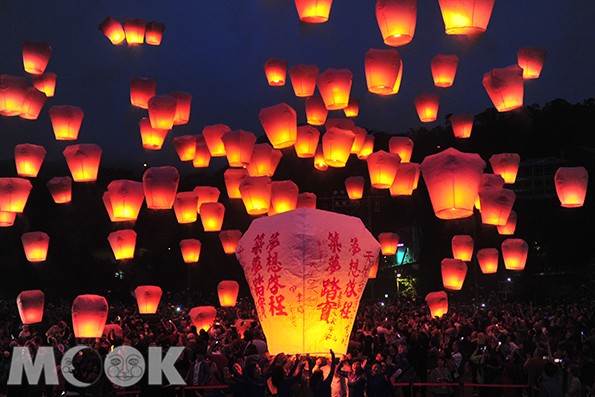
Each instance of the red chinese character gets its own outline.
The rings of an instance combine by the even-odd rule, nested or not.
[[[324,297],[326,294],[326,299],[332,301],[337,299],[338,292],[342,288],[338,286],[338,284],[339,280],[335,277],[332,278],[334,279],[327,279],[323,280],[323,288],[321,293],[321,297]]]
[[[355,258],[352,258],[349,265],[349,271],[348,273],[349,277],[353,277],[355,278],[359,277],[360,272],[359,269],[359,259]]]
[[[264,233],[261,233],[256,236],[254,240],[254,244],[252,248],[252,253],[255,254],[259,254],[262,250],[263,245],[264,247]]]
[[[364,257],[366,260],[366,267],[370,267],[374,262],[374,261],[376,258],[371,251],[366,251]]]
[[[261,263],[260,256],[255,256],[252,261],[252,272],[256,274],[257,273],[262,269],[262,265]]]
[[[353,305],[353,302],[345,302],[343,307],[340,312],[343,319],[349,319],[351,315],[351,309]]]
[[[355,279],[350,279],[346,286],[345,293],[346,297],[350,298],[351,297],[357,297],[357,294],[355,288]]]
[[[280,275],[278,274],[272,274],[269,279],[268,282],[268,287],[267,287],[271,294],[276,295],[278,292],[280,288],[284,288],[286,286],[279,283]]]
[[[269,303],[269,309],[271,313],[272,316],[287,316],[287,313],[285,311],[285,306],[281,303],[285,300],[283,295],[279,295],[277,296],[270,296]]]
[[[278,260],[278,253],[276,252],[272,252],[274,253],[269,252],[267,256],[267,268],[269,272],[273,272],[275,273],[280,272],[282,268],[281,265],[282,265]]]
[[[339,234],[336,232],[333,233],[329,232],[328,241],[328,246],[332,252],[336,254],[336,253],[341,252],[341,249],[342,245],[339,241]]]
[[[350,247],[349,252],[350,250],[351,255],[355,255],[359,253],[361,250],[360,246],[359,248],[358,238],[356,237],[350,239]]]
[[[266,248],[267,252],[270,252],[275,248],[280,245],[279,238],[279,232],[274,232],[269,239],[269,241]]]
[[[338,307],[338,306],[337,302],[329,301],[327,299],[327,301],[318,305],[317,304],[317,309],[322,311],[321,312],[320,320],[329,323],[329,319],[332,309],[334,309]]]
[[[340,270],[341,268],[340,262],[339,259],[339,255],[334,255],[329,258],[329,264],[327,268],[326,267],[326,271],[332,274]]]

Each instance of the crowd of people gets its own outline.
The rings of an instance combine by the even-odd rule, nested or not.
[[[595,396],[595,302],[587,300],[580,303],[559,303],[544,305],[491,301],[485,304],[452,304],[448,313],[441,318],[432,318],[424,301],[361,302],[346,355],[330,352],[326,356],[270,355],[252,303],[245,299],[232,308],[220,309],[216,321],[209,330],[197,330],[188,318],[186,308],[163,302],[157,315],[139,315],[133,304],[110,306],[108,325],[103,338],[94,340],[75,339],[70,324],[70,304],[46,304],[44,323],[28,326],[21,324],[13,301],[0,301],[0,350],[0,395],[29,396],[104,396],[130,391],[112,384],[103,372],[99,356],[104,357],[116,346],[131,346],[145,354],[150,346],[184,347],[175,365],[188,386],[183,395],[259,397],[267,396],[360,397],[394,396],[447,397],[456,395],[487,397],[584,397]],[[59,376],[59,385],[28,385],[24,376],[23,385],[6,385],[14,346],[28,346],[34,356],[39,346],[52,346],[58,365],[62,356],[69,348],[82,343],[87,344],[100,354],[80,352],[74,365],[76,377],[92,386],[76,388]],[[182,390],[173,386],[149,385],[145,375],[131,390],[140,390],[141,395],[181,395]]]

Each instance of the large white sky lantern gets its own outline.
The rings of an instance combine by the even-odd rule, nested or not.
[[[303,354],[326,354],[331,348],[338,354],[345,354],[356,314],[368,277],[369,271],[379,254],[380,246],[359,218],[308,208],[302,208],[275,216],[255,219],[240,240],[236,254],[244,270],[268,344],[270,354]]]

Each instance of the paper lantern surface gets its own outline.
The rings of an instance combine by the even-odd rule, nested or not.
[[[397,174],[389,191],[391,196],[410,196],[417,187],[417,183],[420,172],[420,165],[416,163],[407,162],[409,163],[400,163],[398,169]]]
[[[516,198],[514,191],[509,189],[502,189],[486,187],[479,190],[479,199],[480,199],[482,223],[490,225],[501,226],[505,225],[508,219]]]
[[[444,288],[452,290],[461,290],[466,276],[467,271],[467,267],[466,263],[461,260],[457,259],[446,258],[442,260],[441,264],[442,276],[443,284]]]
[[[265,74],[268,82],[270,86],[283,86],[285,85],[287,65],[289,63],[285,60],[277,59],[272,58],[272,59],[267,60],[264,66]]]
[[[217,312],[215,307],[211,306],[198,306],[200,307],[195,307],[190,310],[189,315],[193,325],[197,328],[197,331],[203,330],[208,331],[216,318]]]
[[[115,180],[109,183],[107,188],[112,209],[113,217],[119,221],[133,221],[137,219],[144,200],[144,194],[142,182],[127,180]]]
[[[230,167],[246,167],[250,162],[254,145],[256,141],[256,136],[251,132],[240,130],[235,130],[224,133],[221,139],[224,145],[227,159]]]
[[[299,191],[299,187],[291,180],[286,180],[282,181],[273,181],[271,185],[271,208],[275,214],[291,211],[296,208]]]
[[[367,51],[364,62],[367,86],[370,92],[381,95],[388,95],[393,94],[396,85],[399,79],[402,64],[400,56],[397,50],[393,49],[383,50],[371,49]]]
[[[27,87],[24,95],[21,109],[21,113],[19,115],[20,118],[31,120],[37,120],[40,113],[47,99],[46,95],[35,88],[31,87]]]
[[[505,184],[514,184],[516,180],[517,175],[520,163],[520,156],[516,153],[503,153],[499,154],[495,154],[490,157],[489,161],[493,170],[494,174],[500,174],[504,180]]]
[[[352,176],[354,177],[349,177],[345,179],[345,185],[346,191],[350,200],[358,200],[362,198],[364,191],[365,181],[364,177],[358,176]]]
[[[315,156],[316,150],[319,140],[320,136],[320,132],[315,127],[309,126],[299,126],[297,129],[296,141],[294,147],[297,157],[302,158],[311,158]]]
[[[455,138],[469,138],[471,135],[474,119],[474,115],[467,115],[463,114],[461,115],[453,115],[449,118],[453,131]]]
[[[383,255],[387,256],[396,254],[400,237],[397,233],[387,232],[378,234],[378,241],[380,242],[382,254]]]
[[[126,38],[124,30],[121,23],[111,17],[108,17],[98,25],[98,29],[108,38],[113,45],[117,45],[123,42]]]
[[[181,161],[192,161],[194,158],[196,153],[196,149],[197,135],[183,135],[179,136],[173,138],[174,147]]]
[[[22,177],[36,177],[42,164],[46,154],[46,149],[42,146],[31,144],[19,144],[15,146],[15,153],[14,153],[17,172],[18,175]]]
[[[164,166],[162,167],[151,167],[147,169],[143,175],[143,188],[148,208],[160,210],[172,208],[177,190],[180,178],[179,174],[176,168],[171,166]]]
[[[141,136],[142,145],[144,149],[151,150],[160,150],[162,147],[166,137],[169,131],[162,129],[155,129],[151,126],[149,118],[142,118],[139,122],[139,128]]]
[[[14,224],[16,217],[16,213],[14,212],[0,211],[0,227],[10,227]]]
[[[250,162],[247,166],[246,169],[249,175],[253,177],[258,176],[267,176],[272,177],[282,157],[282,151],[274,149],[267,143],[263,143],[261,144],[255,144],[253,150]]]
[[[431,60],[431,70],[435,86],[443,88],[452,86],[455,78],[459,60],[456,55],[448,55],[438,54]]]
[[[528,244],[522,239],[517,239],[511,238],[503,241],[501,247],[502,255],[504,262],[506,270],[522,271],[525,267],[528,254]]]
[[[109,306],[107,301],[103,296],[87,294],[89,295],[80,295],[75,298],[73,302],[71,311],[74,334],[76,338],[99,338],[102,336],[104,327],[107,319]]]
[[[127,43],[130,45],[142,44],[144,42],[144,38],[146,29],[146,22],[142,19],[125,19],[123,25]]]
[[[413,141],[411,138],[404,136],[394,136],[389,139],[389,151],[399,155],[401,163],[406,163],[410,162],[414,145]]]
[[[314,23],[312,24],[323,23],[328,21],[331,8],[333,0],[295,0],[295,4],[299,17],[300,21],[307,23]]]
[[[162,294],[162,290],[159,286],[146,285],[139,286],[134,290],[135,298],[136,298],[139,311],[139,314],[155,314],[157,311],[159,303],[161,299]]]
[[[185,239],[180,241],[180,247],[184,263],[195,263],[199,261],[201,249],[201,242],[196,239]]]
[[[474,241],[472,237],[468,235],[454,235],[451,241],[452,250],[454,259],[459,259],[467,262],[471,260],[474,248]]]
[[[224,230],[219,233],[219,237],[225,254],[234,254],[237,247],[239,241],[243,233],[239,230]]]
[[[325,105],[326,109],[331,110],[337,110],[342,109],[348,106],[353,76],[352,72],[348,69],[329,69],[319,74],[317,81],[317,85],[320,93]]]
[[[392,185],[397,174],[398,167],[400,162],[400,158],[398,154],[390,153],[381,150],[373,153],[366,159],[367,162],[370,179],[372,187],[379,189],[389,189]]]
[[[77,145],[71,145],[66,147],[63,152],[64,157],[65,157],[73,179],[76,182],[93,182],[97,180],[98,171],[102,153],[102,149],[97,144],[81,144]]]
[[[49,235],[44,232],[38,232],[32,232],[24,233],[21,237],[22,242],[26,257],[28,261],[33,263],[37,262],[41,262],[46,261],[50,238]]]
[[[177,91],[170,94],[176,101],[176,110],[174,118],[174,125],[180,125],[187,124],[190,118],[191,106],[192,97],[190,93]]]
[[[256,177],[246,176],[240,184],[239,189],[241,194],[242,200],[249,215],[261,215],[269,212],[272,185],[272,182],[270,178],[266,176],[260,176]]]
[[[226,187],[227,194],[230,199],[241,199],[241,194],[239,188],[242,181],[249,173],[243,168],[228,168],[224,173],[224,179]]]
[[[362,160],[366,160],[369,155],[374,152],[374,145],[375,139],[374,135],[370,134],[368,134],[361,149],[357,155],[358,159]]]
[[[151,126],[156,129],[160,129],[171,130],[173,127],[176,115],[177,107],[177,100],[171,96],[167,95],[156,95],[149,99],[148,104],[148,110]]]
[[[221,231],[225,213],[225,207],[222,203],[214,202],[203,203],[200,207],[200,216],[204,231],[207,232],[217,232]]]
[[[519,66],[523,69],[523,79],[535,79],[539,78],[547,55],[547,50],[542,48],[528,47],[518,49],[517,54],[517,62]]]
[[[494,69],[484,75],[482,82],[485,89],[497,110],[500,112],[505,112],[513,110],[523,106],[524,88],[524,80],[522,76],[522,70],[517,64],[506,68]]]
[[[19,315],[23,324],[33,324],[41,322],[43,318],[45,294],[40,290],[28,290],[20,292],[16,299]]]
[[[54,96],[57,79],[57,74],[50,72],[49,73],[45,73],[41,75],[31,76],[32,83],[35,88],[40,91],[44,93],[48,98]]]
[[[222,280],[218,285],[217,289],[219,301],[221,307],[232,307],[236,305],[237,298],[239,290],[239,285],[237,281],[231,280]]]
[[[132,259],[134,256],[137,235],[135,231],[131,229],[122,229],[109,234],[107,239],[112,249],[115,259],[118,260]]]
[[[426,303],[430,309],[431,317],[441,317],[448,312],[448,297],[445,291],[437,291],[428,293],[425,298]]]
[[[83,109],[73,106],[65,105],[63,106],[53,106],[48,110],[50,117],[56,141],[57,140],[75,140],[77,139],[84,115]]]
[[[70,203],[72,199],[72,178],[68,176],[64,177],[54,177],[50,179],[47,183],[47,187],[51,194],[53,199],[56,204],[63,204]]]
[[[259,115],[260,121],[270,142],[275,149],[280,149],[292,146],[296,142],[297,126],[297,116],[296,112],[292,107],[285,103],[281,103],[273,106],[261,109]]]
[[[136,77],[131,80],[130,85],[130,99],[132,105],[144,109],[148,109],[148,101],[156,95],[156,83],[154,79]]]
[[[23,43],[22,50],[24,70],[28,73],[35,75],[43,74],[46,68],[50,58],[52,50],[51,46],[47,43],[43,42],[28,42]]]
[[[582,207],[584,203],[588,185],[588,172],[586,168],[582,167],[561,167],[555,172],[554,181],[557,195],[561,203],[562,207],[571,208]]]
[[[303,192],[305,193],[300,193],[298,196],[298,200],[296,208],[305,208],[316,209],[317,198],[316,194],[307,192]]]
[[[181,192],[177,193],[175,197],[173,206],[176,217],[179,224],[183,224],[192,223],[196,221],[198,216],[197,211],[198,194],[193,191],[191,192]]]
[[[17,213],[22,213],[27,202],[32,186],[31,182],[29,180],[22,178],[16,178],[0,177],[0,211],[12,212]]]
[[[410,43],[414,35],[416,26],[417,10],[417,0],[377,0],[376,5],[376,17],[385,44],[391,46],[400,46]]]
[[[198,195],[196,206],[196,212],[200,215],[200,208],[202,204],[207,203],[211,203],[219,201],[220,192],[218,188],[210,186],[197,186],[192,190]]]
[[[359,114],[360,100],[356,98],[350,98],[348,105],[348,106],[343,109],[344,113],[346,117],[354,118],[358,116]]]
[[[318,75],[319,69],[316,65],[307,65],[299,64],[292,67],[289,72],[292,85],[294,92],[297,97],[313,97],[316,86],[316,80]]]
[[[26,79],[22,77],[10,76],[11,75],[0,74],[0,114],[6,116],[17,116],[21,114],[22,110],[22,105],[27,91],[28,83]]]
[[[517,221],[517,215],[515,211],[511,211],[507,221],[505,225],[497,226],[498,233],[501,235],[512,235],[515,233]]]
[[[306,99],[305,104],[305,108],[307,123],[314,126],[324,125],[326,121],[329,112],[325,105],[323,99],[317,96],[311,96]]]
[[[440,97],[436,94],[421,94],[415,98],[414,103],[419,117],[421,122],[431,122],[436,121],[438,112],[439,105],[439,101]]]
[[[146,27],[145,36],[145,40],[147,44],[157,46],[161,44],[165,27],[163,23],[152,21],[147,23]]]
[[[473,35],[485,32],[490,19],[495,0],[439,0],[439,3],[445,27],[446,34],[451,35]]]
[[[478,250],[476,255],[480,268],[483,274],[491,274],[496,273],[498,269],[499,253],[497,249],[493,248],[486,248]]]
[[[224,124],[215,124],[213,125],[209,125],[204,127],[202,133],[204,137],[205,141],[210,152],[212,157],[223,157],[226,155],[225,146],[222,140],[222,136],[227,132],[231,131],[230,127]]]
[[[325,164],[332,167],[345,167],[350,154],[355,139],[355,135],[352,131],[336,127],[332,127],[326,131],[322,138],[322,147]]]

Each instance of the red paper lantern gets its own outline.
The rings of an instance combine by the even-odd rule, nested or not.
[[[438,54],[431,60],[431,70],[435,86],[443,88],[450,87],[453,85],[458,65],[459,60],[456,55],[448,55]]]
[[[507,239],[502,242],[501,249],[506,270],[522,271],[525,267],[528,254],[528,244],[524,240],[520,239]]]
[[[164,31],[166,26],[162,23],[153,21],[147,23],[146,28],[145,35],[145,39],[147,44],[156,46],[160,45],[162,40]]]
[[[506,224],[501,226],[497,226],[498,233],[501,235],[512,235],[515,233],[517,220],[517,215],[515,211],[511,211],[507,221]]]
[[[151,150],[160,150],[169,131],[165,129],[154,129],[151,125],[149,118],[142,118],[139,122],[139,126],[141,137],[142,145],[144,149]]]
[[[250,162],[255,142],[256,142],[256,136],[251,132],[245,131],[240,129],[240,130],[229,131],[224,134],[221,139],[224,143],[227,159],[230,167],[246,167]]]
[[[495,154],[490,157],[489,161],[492,167],[494,174],[498,174],[502,176],[506,184],[514,184],[516,180],[520,162],[520,156],[515,153],[504,153],[500,154]]]
[[[571,208],[582,207],[584,203],[588,184],[588,173],[585,167],[560,167],[556,172],[554,179],[555,186],[558,197],[561,203],[562,207]]]
[[[216,309],[212,306],[198,306],[200,307],[195,307],[190,310],[189,315],[193,325],[196,327],[197,331],[201,330],[208,331],[213,323],[215,319],[217,314]]]
[[[362,146],[358,154],[357,155],[358,159],[362,160],[366,160],[371,153],[372,155],[374,148],[374,143],[375,137],[371,134],[367,135],[363,145]]]
[[[355,98],[351,98],[349,101],[348,106],[343,109],[344,113],[346,117],[354,118],[358,116],[359,112],[360,100]]]
[[[397,174],[393,183],[390,188],[390,192],[391,196],[401,196],[405,195],[410,196],[417,187],[417,181],[419,177],[419,171],[420,165],[416,163],[400,163],[398,169]]]
[[[463,114],[459,115],[453,115],[449,118],[453,131],[455,138],[469,138],[471,135],[473,125],[474,117],[473,115],[468,115]]]
[[[147,204],[147,208],[152,209],[171,209],[173,204],[178,187],[180,177],[176,168],[171,166],[166,166],[162,167],[151,167],[147,169],[143,175],[143,188]]]
[[[176,194],[173,207],[176,217],[179,224],[186,224],[196,222],[197,218],[197,211],[198,193],[194,192],[181,192]]]
[[[174,122],[176,115],[177,103],[176,99],[168,95],[157,95],[148,100],[148,110],[150,122],[152,127],[158,129],[164,129],[169,130],[173,128]]]
[[[381,95],[390,95],[398,92],[400,84],[400,76],[402,72],[401,68],[402,64],[400,56],[397,50],[393,49],[383,50],[371,49],[367,51],[365,58],[365,71],[368,90],[373,93]]]
[[[317,129],[311,126],[300,126],[297,128],[296,141],[294,147],[298,158],[310,158],[314,157],[316,150],[319,141],[320,133]]]
[[[49,44],[45,42],[25,42],[22,46],[22,52],[24,68],[25,72],[35,75],[40,75],[44,73],[50,58],[52,50]]]
[[[333,0],[295,0],[295,3],[299,17],[300,21],[307,23],[323,23],[328,21],[331,8]]]
[[[146,28],[146,22],[142,19],[125,19],[123,25],[127,43],[130,45],[143,44]]]
[[[277,105],[261,109],[259,114],[259,118],[265,132],[274,149],[280,149],[292,146],[296,142],[297,126],[297,116],[295,110],[285,103],[281,103]]]
[[[0,211],[0,227],[9,227],[13,225],[16,218],[16,213],[12,212],[2,211]]]
[[[401,163],[408,163],[411,158],[414,145],[413,141],[409,137],[403,136],[395,136],[390,138],[389,143],[389,149],[390,153],[394,153],[399,155]]]
[[[184,263],[196,263],[199,261],[201,249],[201,242],[196,239],[185,239],[180,241],[180,247]]]
[[[200,207],[200,215],[203,228],[205,232],[217,232],[221,231],[225,213],[225,207],[223,204],[216,202],[209,202],[203,203]]]
[[[156,95],[156,84],[155,80],[148,78],[144,78],[136,77],[131,80],[130,87],[130,99],[132,105],[144,109],[148,109],[148,103],[150,99]]]
[[[349,69],[328,69],[317,76],[317,85],[320,93],[325,105],[326,109],[331,110],[338,110],[348,107],[353,75]]]
[[[64,177],[54,177],[49,180],[46,185],[53,199],[56,204],[64,204],[72,202],[72,178],[68,176]]]
[[[483,274],[492,274],[496,273],[498,269],[499,253],[497,249],[493,248],[486,248],[478,250],[476,255],[480,268]]]
[[[458,259],[467,262],[471,261],[473,253],[474,247],[474,241],[472,237],[468,235],[454,235],[451,241],[453,256],[454,259]]]
[[[291,180],[286,180],[282,181],[273,181],[271,187],[271,207],[274,214],[278,214],[296,209],[299,191],[299,187]]]
[[[36,177],[42,164],[46,154],[46,149],[42,146],[31,144],[19,144],[15,146],[15,152],[14,152],[17,174],[22,177]]]
[[[115,259],[118,260],[132,259],[134,256],[137,234],[134,230],[130,229],[123,229],[110,233],[108,236],[108,241],[111,247],[114,254]]]
[[[12,212],[17,213],[22,213],[27,202],[32,186],[28,180],[21,178],[14,178],[0,177],[0,211]]]
[[[400,162],[400,158],[398,154],[390,153],[380,150],[380,151],[372,153],[367,159],[368,170],[372,187],[379,189],[389,189],[392,185],[397,174],[398,167]]]
[[[322,138],[322,146],[325,163],[329,166],[339,168],[345,166],[350,154],[355,138],[355,134],[349,130],[344,130],[336,127],[332,127],[326,131]]]
[[[506,224],[516,197],[514,191],[507,189],[499,189],[486,187],[479,190],[479,195],[481,206],[481,215],[483,224],[502,226]]]
[[[128,180],[113,180],[107,187],[109,194],[109,199],[112,211],[112,218],[118,221],[136,221],[144,200],[143,184],[139,182]]]
[[[308,124],[317,126],[325,124],[328,114],[328,110],[325,106],[324,101],[319,97],[315,96],[311,96],[306,99],[305,106],[306,116]]]
[[[467,271],[467,265],[462,260],[456,259],[447,258],[442,260],[441,265],[443,285],[445,289],[456,290],[461,290],[464,282]]]
[[[109,306],[107,301],[104,297],[96,295],[79,295],[74,299],[72,307],[72,321],[74,334],[76,338],[101,338],[103,334],[103,330],[107,319]]]
[[[139,310],[139,314],[156,314],[162,295],[162,290],[159,286],[146,285],[138,286],[134,291],[135,296]]]
[[[0,74],[0,114],[6,116],[17,116],[21,114],[23,102],[27,93],[28,83],[25,78],[12,76],[3,74]]]
[[[518,49],[517,53],[518,65],[522,68],[523,72],[523,79],[536,79],[540,76],[546,56],[548,51],[542,48],[528,47]]]
[[[294,92],[297,97],[313,97],[316,86],[316,80],[318,75],[319,69],[316,65],[306,65],[300,64],[292,67],[289,72],[292,85]]]
[[[365,181],[364,177],[358,176],[352,176],[354,177],[349,177],[345,179],[345,185],[346,191],[350,200],[360,200],[363,196]]]
[[[19,117],[24,119],[33,120],[37,120],[38,117],[47,99],[46,95],[35,88],[31,87],[28,87],[25,92]]]
[[[376,5],[376,18],[385,44],[391,46],[400,46],[408,44],[412,39],[415,33],[417,12],[417,4],[416,0],[377,0]]]
[[[34,263],[38,262],[42,262],[46,260],[48,251],[50,238],[49,235],[43,232],[38,231],[36,232],[32,232],[24,233],[21,237],[21,239],[26,257],[28,261]]]
[[[45,294],[40,290],[27,290],[19,293],[16,299],[17,306],[22,323],[27,325],[32,324],[40,323],[43,318]]]
[[[230,280],[224,280],[219,283],[217,288],[220,305],[222,307],[235,307],[239,290],[239,285],[236,281]]]
[[[239,186],[242,181],[248,174],[246,170],[242,168],[237,169],[229,168],[224,173],[224,178],[228,197],[231,199],[241,199],[241,195],[239,190]]]
[[[32,83],[34,87],[38,90],[42,92],[48,97],[53,97],[55,93],[56,82],[57,80],[57,75],[54,73],[48,72],[50,73],[46,73],[39,75],[35,75],[31,76]]]
[[[382,255],[388,256],[391,255],[396,255],[397,250],[400,237],[397,233],[386,232],[378,234],[378,240],[381,246]]]
[[[190,93],[177,91],[170,94],[176,101],[176,109],[173,124],[176,125],[183,125],[188,123],[190,116],[192,97]]]
[[[204,126],[202,133],[206,142],[207,146],[212,157],[223,157],[226,155],[225,146],[222,140],[222,136],[226,133],[231,131],[230,127],[224,124],[215,124],[215,125]]]
[[[370,269],[368,276],[368,279],[376,279],[379,267],[379,257],[376,257],[376,259],[374,262],[374,263]]]
[[[196,212],[200,215],[200,208],[202,204],[207,203],[213,203],[218,201],[220,194],[219,188],[208,186],[196,186],[193,190],[197,195],[197,201]]]
[[[66,159],[69,168],[73,179],[76,182],[93,182],[97,180],[97,176],[102,153],[101,148],[95,144],[80,144],[78,145],[72,145],[68,146],[64,149],[63,154]]]
[[[84,115],[83,110],[77,107],[65,105],[66,106],[54,106],[49,109],[49,115],[51,120],[54,133],[56,140],[75,140],[77,139]]]
[[[482,83],[494,105],[499,112],[504,112],[516,109],[523,106],[524,86],[524,80],[522,76],[522,69],[517,65],[513,65],[505,68],[497,69],[493,69],[484,75]]]
[[[504,186],[504,180],[501,175],[493,174],[483,174],[482,177],[478,192],[484,188],[491,188],[502,189]],[[481,211],[481,205],[479,195],[478,195],[475,201],[475,208]]]
[[[305,192],[306,193],[301,193],[298,195],[298,199],[296,207],[296,209],[303,208],[307,208],[316,209],[317,196],[313,193]]]
[[[195,155],[193,161],[193,166],[196,168],[208,168],[211,160],[211,155],[203,135],[196,136]]]
[[[249,215],[261,215],[269,212],[272,184],[270,178],[265,176],[260,176],[256,177],[246,176],[239,187],[243,203],[244,203],[246,210]]]
[[[443,291],[437,291],[435,292],[431,292],[426,295],[425,300],[430,310],[431,316],[440,318],[448,312],[448,298],[447,294]]]
[[[196,152],[196,145],[197,137],[194,135],[184,135],[182,136],[178,136],[173,138],[174,147],[181,161],[191,161],[194,159]]]
[[[121,221],[115,218],[114,218],[112,206],[111,207],[110,193],[107,191],[103,193],[102,197],[102,201],[107,212],[111,222],[121,222]]]
[[[495,0],[439,0],[439,4],[444,22],[446,35],[473,35],[485,32],[490,19]]]
[[[238,242],[242,235],[242,232],[239,230],[224,230],[219,233],[219,237],[225,254],[229,255],[234,254],[238,244]]]
[[[440,96],[436,94],[421,94],[415,98],[414,103],[419,117],[421,122],[432,122],[436,121],[439,105]]]
[[[270,58],[272,59],[267,60],[264,66],[265,75],[270,86],[283,86],[285,85],[287,66],[287,61],[285,60]]]
[[[105,20],[100,23],[98,27],[101,32],[108,38],[113,45],[117,45],[123,42],[126,37],[122,26],[120,22],[111,17],[107,17]]]
[[[267,176],[272,177],[279,163],[282,156],[282,152],[274,149],[267,143],[255,144],[254,147],[250,162],[246,168],[250,176]]]
[[[314,166],[317,170],[321,171],[325,171],[329,168],[324,158],[322,146],[323,145],[319,144],[316,151],[314,158]]]
[[[355,154],[357,155],[361,150],[365,142],[367,135],[367,131],[363,128],[355,126],[350,130],[354,133],[355,138],[351,150],[351,154]]]

